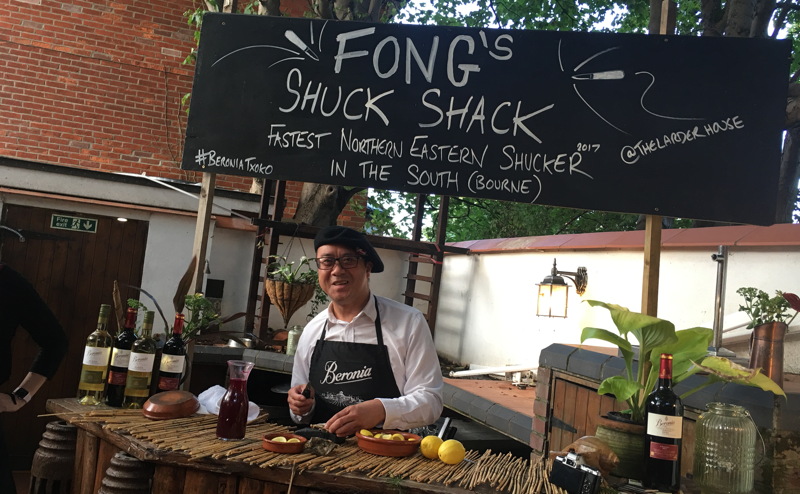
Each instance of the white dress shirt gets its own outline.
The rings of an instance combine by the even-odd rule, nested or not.
[[[439,361],[428,324],[419,310],[388,298],[378,296],[383,340],[387,348],[394,377],[401,396],[397,398],[379,398],[385,409],[386,417],[382,427],[388,429],[408,429],[433,424],[440,416],[443,409],[442,391],[443,382]],[[351,322],[337,320],[327,308],[307,324],[298,342],[294,359],[291,385],[307,384],[311,357],[327,320],[326,341],[336,341],[373,344],[377,344],[375,324],[376,315],[375,298],[370,294],[369,302]],[[311,417],[302,417],[289,412],[295,423],[308,423]]]

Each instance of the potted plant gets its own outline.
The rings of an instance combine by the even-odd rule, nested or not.
[[[737,294],[741,295],[744,299],[744,305],[739,305],[739,310],[748,315],[750,321],[746,329],[753,329],[750,344],[750,368],[761,368],[765,374],[781,385],[783,384],[784,338],[789,326],[800,310],[800,297],[794,294],[777,291],[775,296],[771,297],[762,290],[751,287],[742,287],[737,290]],[[792,308],[795,314],[789,313]]]
[[[607,309],[616,327],[617,333],[601,328],[587,327],[582,330],[581,341],[599,339],[615,345],[621,354],[625,365],[624,374],[603,379],[598,389],[598,394],[612,394],[617,401],[627,404],[627,409],[608,418],[616,418],[628,423],[619,427],[607,420],[598,427],[597,435],[607,442],[620,458],[620,464],[615,473],[620,476],[637,479],[642,471],[646,398],[653,389],[658,378],[659,362],[661,353],[673,354],[673,382],[676,384],[701,371],[708,373],[705,382],[681,395],[681,399],[715,382],[732,382],[753,386],[784,396],[783,390],[773,381],[757,370],[746,369],[722,357],[708,356],[708,347],[714,334],[711,329],[698,327],[676,331],[673,323],[656,317],[630,311],[621,306],[588,299],[589,305]],[[637,352],[631,337],[638,343],[638,359],[634,358]],[[621,439],[617,437],[618,430],[624,431],[625,437]]]
[[[310,267],[312,259],[302,256],[299,262],[290,261],[284,256],[271,255],[272,260],[267,267],[267,275],[264,282],[266,292],[272,304],[279,308],[284,320],[284,330],[287,326],[292,315],[312,298],[318,286],[317,272]]]

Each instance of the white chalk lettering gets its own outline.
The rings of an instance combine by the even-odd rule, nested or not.
[[[508,145],[503,147],[502,152],[508,162],[499,166],[501,170],[525,171],[530,172],[547,174],[551,175],[565,173],[571,175],[578,173],[590,178],[594,178],[584,171],[578,168],[582,160],[581,152],[563,153],[552,156],[540,153],[517,153],[514,145]]]
[[[405,183],[412,185],[439,187],[445,189],[451,188],[456,191],[459,191],[458,180],[458,171],[436,171],[420,170],[419,165],[413,164],[409,166],[408,171],[412,178]]]
[[[421,102],[424,107],[434,112],[434,118],[428,121],[423,121],[418,124],[421,128],[433,127],[441,125],[446,121],[446,130],[461,130],[468,133],[476,123],[476,128],[482,136],[487,133],[484,124],[486,117],[486,103],[482,95],[473,107],[474,96],[469,96],[465,102],[459,102],[456,98],[451,96],[447,108],[442,107],[437,100],[441,93],[440,89],[429,89],[423,93]],[[516,101],[516,111],[511,115],[507,112],[500,112],[506,107],[510,107],[514,104],[506,101],[498,104],[491,112],[490,124],[491,131],[497,134],[504,134],[511,131],[513,136],[524,134],[541,144],[542,142],[526,121],[554,108],[554,104],[547,105],[531,112],[523,114],[523,101]],[[505,126],[501,127],[498,121],[501,115],[506,119]],[[510,122],[506,121],[510,118]]]
[[[284,124],[271,124],[268,136],[267,136],[269,146],[283,148],[320,149],[322,138],[331,134],[330,132],[320,133],[305,131],[281,131],[287,126]]]
[[[464,147],[457,144],[446,144],[426,143],[428,135],[419,135],[414,137],[411,145],[409,149],[409,155],[413,157],[430,161],[436,161],[459,164],[476,165],[482,168],[484,159],[490,146],[486,145],[480,153],[473,149],[468,147]]]
[[[672,146],[686,144],[701,138],[711,137],[716,134],[743,129],[744,124],[740,116],[734,116],[700,126],[696,126],[685,131],[678,131],[667,134],[654,139],[646,140],[640,140],[636,144],[623,147],[620,151],[620,157],[625,164],[634,164],[641,158]]]
[[[369,179],[381,182],[388,182],[391,168],[391,165],[378,165],[371,161],[365,161],[358,164],[362,170],[362,178]]]
[[[338,74],[343,71],[345,62],[370,56],[369,47],[374,45],[371,59],[373,72],[379,77],[385,79],[392,77],[399,72],[402,64],[404,73],[403,78],[406,84],[412,84],[412,74],[416,68],[429,84],[432,80],[437,66],[436,61],[439,51],[439,36],[432,36],[429,43],[424,43],[429,49],[426,62],[417,44],[409,38],[399,39],[394,36],[387,36],[376,43],[362,39],[375,35],[375,28],[366,28],[336,35],[337,52],[334,58],[334,72]],[[470,74],[482,71],[480,65],[474,62],[481,59],[483,53],[476,53],[478,46],[473,35],[457,35],[451,40],[446,52],[446,60],[443,64],[448,82],[454,87],[462,87],[468,85]],[[479,31],[480,45],[494,59],[502,61],[510,60],[513,55],[513,37],[506,33],[495,38],[491,47],[487,39],[486,31]],[[401,56],[406,58],[401,65]],[[358,49],[349,47],[358,45]]]
[[[393,159],[403,157],[403,141],[397,142],[386,139],[376,138],[358,138],[354,136],[352,130],[341,129],[340,144],[340,150],[360,153],[366,155],[378,155]]]
[[[513,194],[529,195],[531,191],[531,179],[523,179],[495,178],[487,177],[478,172],[473,172],[470,176],[468,183],[468,187],[471,192],[476,193],[483,191],[494,191],[507,192]]]
[[[278,108],[283,113],[306,112],[311,115],[316,115],[318,108],[321,116],[330,117],[339,112],[348,120],[360,120],[369,121],[371,114],[375,114],[387,127],[389,124],[389,118],[378,105],[379,100],[394,93],[394,89],[374,96],[373,97],[371,88],[357,88],[352,90],[342,99],[343,91],[340,85],[336,87],[336,102],[328,101],[328,87],[319,82],[315,84],[310,81],[303,86],[302,74],[299,69],[294,68],[288,73],[286,79],[286,89],[289,94],[294,96],[293,102],[288,106]]]
[[[264,165],[255,161],[255,157],[242,158],[236,157],[228,157],[220,155],[214,150],[207,151],[203,149],[199,149],[195,156],[195,162],[203,168],[210,167],[227,168],[256,173],[260,175],[271,175],[274,169],[273,165]]]

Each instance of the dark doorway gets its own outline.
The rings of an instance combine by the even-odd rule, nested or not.
[[[139,297],[135,290],[127,289],[124,285],[140,286],[149,222],[133,220],[122,222],[116,218],[69,211],[6,204],[0,216],[0,224],[13,230],[0,229],[0,259],[24,275],[36,288],[54,312],[67,333],[69,340],[68,352],[55,377],[45,385],[29,404],[11,420],[5,420],[5,432],[10,448],[12,467],[16,470],[29,470],[32,458],[47,423],[55,419],[37,416],[45,413],[46,399],[76,396],[85,339],[95,329],[100,303],[112,304],[113,280],[119,281],[122,300]],[[27,373],[38,348],[25,331],[18,329],[13,342],[14,361],[11,378],[3,387],[12,390]],[[111,330],[116,331],[116,323],[111,323]],[[76,225],[77,230],[65,229]]]

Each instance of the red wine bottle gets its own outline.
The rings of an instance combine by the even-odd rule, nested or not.
[[[165,343],[162,352],[157,390],[159,392],[175,390],[179,388],[184,367],[186,350],[182,335],[184,323],[184,315],[178,312],[175,317],[172,335]]]
[[[656,389],[648,396],[645,406],[646,417],[645,466],[644,485],[648,488],[654,488],[660,491],[676,493],[680,490],[680,479],[683,408],[680,398],[675,393],[672,388],[672,354],[661,354],[659,377]]]
[[[107,383],[106,390],[106,402],[109,406],[116,407],[122,407],[132,344],[138,339],[134,333],[138,309],[128,307],[125,322],[121,332],[114,339],[114,345],[112,351]]]

